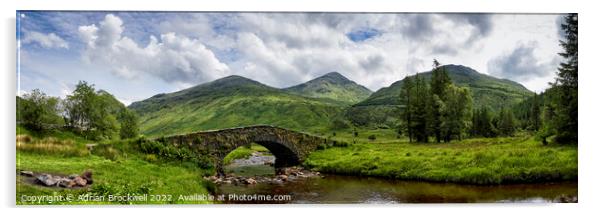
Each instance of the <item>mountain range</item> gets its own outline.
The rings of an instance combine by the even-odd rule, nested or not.
[[[159,94],[147,99],[132,103],[129,107],[137,112],[141,117],[141,131],[148,136],[158,136],[214,129],[263,124],[267,124],[311,132],[324,132],[331,128],[333,119],[343,117],[345,121],[361,126],[372,127],[394,127],[397,123],[397,117],[400,107],[399,94],[402,84],[401,80],[374,92],[350,80],[337,72],[331,72],[307,82],[283,89],[275,88],[241,76],[230,76],[172,93]],[[453,83],[467,87],[472,91],[475,106],[488,105],[497,110],[506,104],[518,102],[533,93],[518,83],[508,80],[495,78],[461,65],[444,65]],[[430,71],[416,74],[430,79]]]

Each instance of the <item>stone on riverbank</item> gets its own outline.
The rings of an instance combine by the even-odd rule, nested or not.
[[[85,187],[92,184],[93,180],[92,179],[92,171],[87,171],[80,175],[73,174],[66,177],[65,176],[53,175],[44,173],[36,174],[30,171],[22,171],[21,175],[34,178],[34,182],[37,184],[48,187],[62,187],[66,188],[79,187]]]

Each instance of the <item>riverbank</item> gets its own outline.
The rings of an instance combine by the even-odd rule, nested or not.
[[[489,184],[534,183],[564,181],[577,181],[577,146],[543,146],[532,137],[526,136],[518,137],[469,139],[439,144],[433,143],[421,144],[404,142],[390,138],[372,141],[359,139],[355,143],[345,147],[332,147],[317,151],[311,154],[303,164],[308,168],[325,173],[359,176],[372,176],[403,180],[427,181],[432,182],[448,182],[485,185]],[[349,138],[345,137],[341,141],[353,143]]]

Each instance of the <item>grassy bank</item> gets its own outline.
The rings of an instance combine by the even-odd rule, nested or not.
[[[180,203],[207,203],[207,201],[195,201],[180,199],[180,195],[207,194],[214,186],[201,178],[212,171],[199,168],[196,164],[184,161],[166,160],[156,155],[143,153],[134,151],[132,147],[134,140],[116,141],[101,143],[91,152],[84,145],[92,142],[76,136],[67,132],[56,132],[42,136],[31,134],[25,130],[18,130],[17,153],[17,171],[26,170],[38,173],[46,173],[62,175],[79,174],[88,169],[93,172],[94,183],[87,188],[73,189],[44,187],[32,183],[27,179],[17,173],[16,186],[16,204],[125,204]],[[146,201],[139,202],[121,201],[111,202],[106,200],[101,202],[78,201],[77,198],[81,195],[99,196],[118,195],[167,195],[159,199],[149,196]],[[75,201],[41,202],[31,202],[21,199],[27,196],[41,196],[43,195],[73,197]]]
[[[333,138],[337,140],[354,143],[347,147],[332,147],[312,153],[305,162],[305,166],[324,172],[349,175],[385,177],[406,180],[412,180],[482,184],[522,183],[577,180],[577,146],[543,146],[529,136],[525,136],[505,138],[470,139],[443,144],[430,143],[426,144],[418,144],[397,140],[391,132],[386,136],[377,137],[372,142],[366,138],[371,134],[365,132],[356,137],[341,133]]]

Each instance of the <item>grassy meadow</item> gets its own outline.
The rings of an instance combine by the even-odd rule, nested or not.
[[[331,138],[340,142],[350,143],[350,145],[340,147],[331,146],[315,152],[305,161],[304,166],[323,172],[348,175],[367,176],[373,176],[406,180],[479,184],[530,183],[557,181],[577,181],[577,146],[543,146],[531,136],[524,134],[513,137],[491,138],[475,138],[447,143],[410,143],[403,139],[399,139],[393,131],[383,130],[377,131],[360,131],[356,138],[351,132],[339,132],[335,134]],[[367,139],[374,134],[375,140]]]

